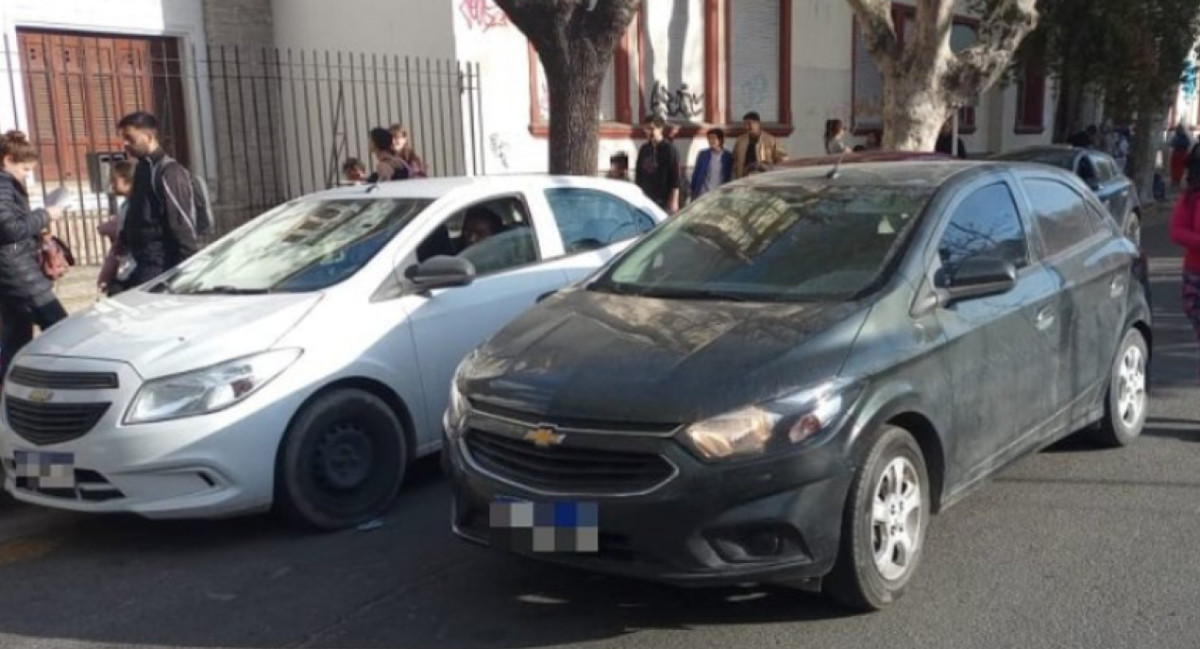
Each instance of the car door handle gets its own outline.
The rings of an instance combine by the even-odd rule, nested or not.
[[[1040,330],[1044,330],[1051,326],[1055,321],[1056,318],[1053,305],[1049,305],[1042,308],[1037,314],[1035,321],[1036,327]]]

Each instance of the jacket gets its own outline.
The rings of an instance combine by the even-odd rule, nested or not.
[[[691,185],[691,196],[693,200],[704,194],[704,186],[708,178],[710,167],[712,163],[713,151],[710,147],[699,154],[692,176]],[[723,150],[721,154],[722,168],[720,184],[729,183],[733,174],[733,157],[730,152]]]
[[[140,271],[153,271],[162,272],[173,268],[197,252],[199,245],[191,214],[184,211],[193,208],[193,193],[190,175],[180,164],[165,164],[152,173],[152,165],[160,165],[166,153],[159,151],[139,160],[136,168],[133,188],[121,233],[121,241],[137,263]]]
[[[1200,217],[1200,197],[1194,192],[1185,192],[1179,199],[1174,209],[1170,225],[1170,236],[1173,241],[1185,249],[1185,253],[1183,265],[1185,271],[1192,272],[1200,272]]]
[[[0,299],[26,300],[43,296],[52,292],[52,284],[42,272],[39,257],[41,232],[47,228],[49,221],[47,212],[43,209],[31,210],[27,190],[23,182],[6,172],[0,170]]]
[[[773,165],[785,161],[788,157],[786,152],[774,136],[764,131],[760,134],[757,147],[757,159],[760,164]],[[744,134],[737,139],[733,154],[734,178],[742,178],[748,175],[751,170],[746,168],[745,160],[750,141],[750,134]]]

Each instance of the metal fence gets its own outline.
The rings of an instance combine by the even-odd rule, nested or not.
[[[483,172],[482,105],[478,64],[391,54],[238,47],[185,47],[176,39],[97,36],[19,29],[16,45],[6,35],[0,65],[0,115],[11,115],[0,128],[25,130],[42,155],[32,190],[36,203],[60,186],[76,194],[78,208],[54,228],[72,248],[81,264],[101,263],[108,246],[96,233],[96,226],[111,214],[116,202],[107,189],[110,165],[124,156],[115,124],[123,114],[144,109],[158,116],[163,147],[207,181],[213,204],[216,237],[287,199],[340,184],[342,163],[351,156],[373,166],[366,136],[371,127],[403,124],[429,175],[474,175]]]

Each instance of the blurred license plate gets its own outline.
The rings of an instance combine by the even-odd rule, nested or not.
[[[15,479],[19,488],[38,490],[43,489],[73,489],[75,485],[75,466],[73,453],[50,452],[14,451]]]
[[[495,543],[528,552],[551,553],[594,553],[598,551],[598,507],[596,502],[567,502],[537,503],[502,497],[494,500],[489,507],[489,523]]]

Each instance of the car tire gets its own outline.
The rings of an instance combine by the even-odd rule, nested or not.
[[[359,389],[340,389],[320,395],[302,408],[291,424],[280,449],[276,477],[276,500],[279,511],[293,521],[322,530],[344,529],[377,518],[394,501],[404,477],[409,458],[403,425],[396,413],[379,397]]]
[[[918,567],[931,514],[930,482],[924,458],[919,446],[909,431],[893,426],[885,426],[863,441],[861,458],[845,504],[838,558],[833,569],[823,582],[824,593],[852,610],[879,611],[899,598]]]
[[[1093,441],[1102,446],[1112,448],[1127,446],[1140,436],[1148,414],[1147,369],[1149,356],[1147,344],[1141,332],[1135,328],[1127,332],[1115,356],[1105,397],[1105,414],[1099,426],[1093,433]]]

